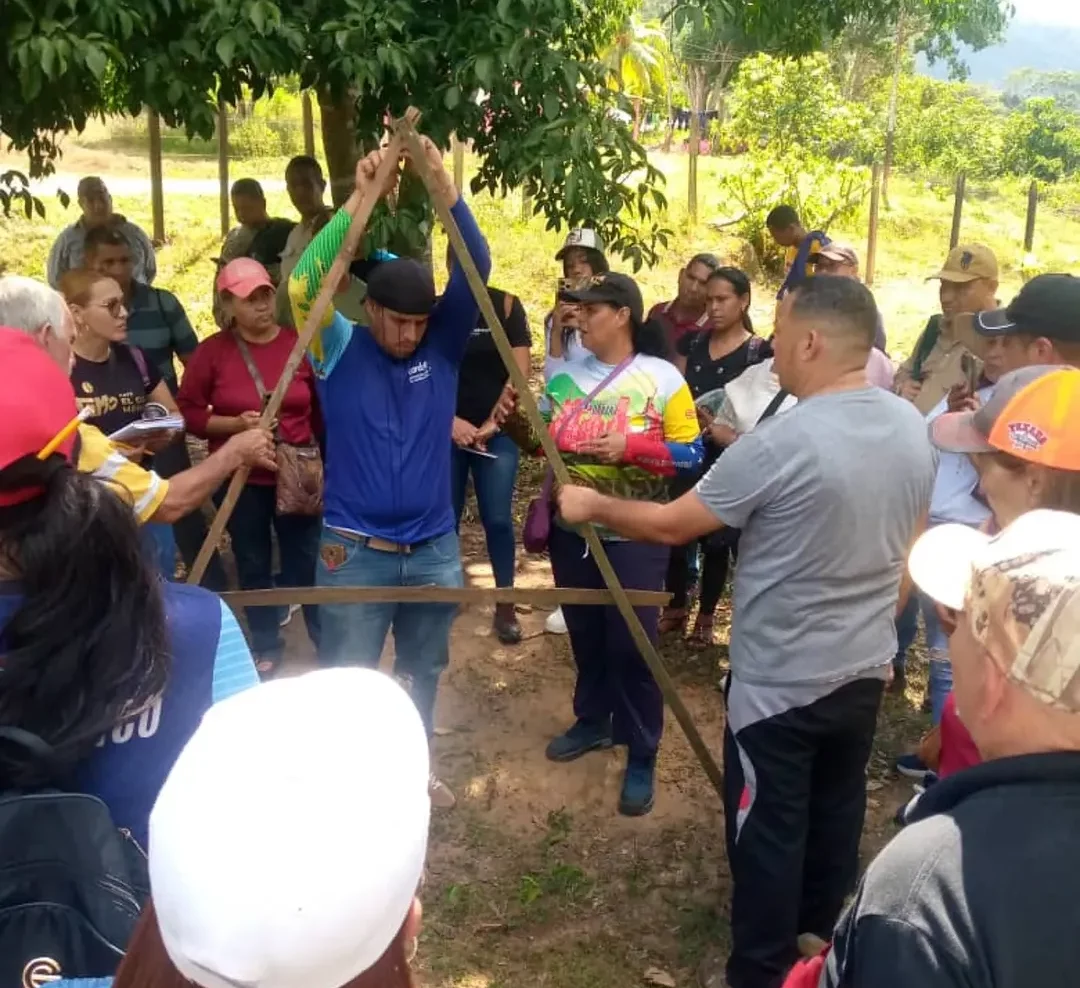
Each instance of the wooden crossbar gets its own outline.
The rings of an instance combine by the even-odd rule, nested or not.
[[[477,604],[510,603],[552,608],[564,605],[609,606],[616,602],[610,591],[566,588],[510,588],[450,587],[426,585],[378,587],[364,586],[342,587],[297,587],[228,592],[221,595],[231,606],[271,606],[368,603],[443,603],[464,605]],[[636,607],[664,606],[672,597],[667,592],[626,591],[627,598]]]

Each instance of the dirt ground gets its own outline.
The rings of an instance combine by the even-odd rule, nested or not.
[[[543,634],[546,611],[520,614],[525,640],[517,647],[503,647],[491,633],[491,607],[463,612],[453,628],[450,668],[442,681],[437,710],[436,769],[459,796],[456,808],[433,815],[428,880],[424,893],[425,923],[417,964],[424,988],[618,988],[647,983],[692,985],[697,964],[706,951],[723,950],[728,938],[727,902],[730,879],[724,854],[722,806],[673,718],[669,717],[658,765],[656,807],[650,815],[633,821],[616,814],[624,751],[597,752],[566,766],[544,759],[545,743],[571,723],[572,660],[566,639]],[[924,667],[919,665],[906,695],[888,695],[868,779],[869,805],[862,852],[867,860],[892,834],[891,814],[911,791],[889,768],[892,756],[920,735]],[[665,642],[663,654],[704,737],[719,759],[724,719],[718,684],[726,659],[726,644],[704,653],[690,653],[678,642]],[[466,525],[462,547],[468,581],[475,586],[492,585],[481,532]],[[519,555],[519,586],[552,586],[547,560]],[[298,619],[290,627],[294,671],[309,667],[311,654]]]

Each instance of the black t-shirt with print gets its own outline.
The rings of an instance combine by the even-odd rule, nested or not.
[[[457,416],[480,427],[488,418],[509,376],[482,313],[471,336],[459,373],[457,408]],[[526,314],[520,299],[499,289],[489,288],[489,294],[496,312],[500,317],[512,347],[530,347],[532,341]]]
[[[709,352],[709,340],[710,334],[707,330],[699,333],[685,335],[677,342],[678,353],[686,357],[687,362],[684,376],[692,395],[696,399],[709,392],[722,387],[740,375],[749,367],[762,361],[771,355],[771,347],[761,337],[751,336],[740,347],[714,361]]]
[[[72,380],[79,408],[89,407],[93,410],[89,422],[108,436],[141,417],[149,395],[162,380],[161,373],[153,362],[142,356],[142,366],[129,345],[116,343],[111,345],[109,356],[104,362],[93,361],[77,355],[72,373]]]

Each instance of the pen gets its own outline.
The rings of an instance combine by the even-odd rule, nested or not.
[[[92,408],[88,406],[80,410],[78,414],[61,429],[59,433],[36,455],[39,460],[44,461],[57,450],[78,427],[84,421],[91,416]]]

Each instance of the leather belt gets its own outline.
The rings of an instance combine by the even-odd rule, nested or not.
[[[366,536],[336,528],[332,528],[335,533],[351,540],[358,542],[367,548],[380,552],[405,555],[411,554],[429,543],[430,539],[415,543],[398,543],[380,537]]]

